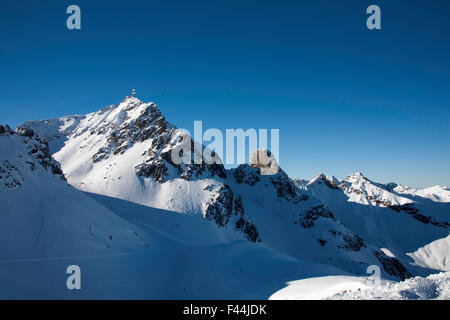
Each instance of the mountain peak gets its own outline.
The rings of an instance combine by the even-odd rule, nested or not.
[[[325,174],[321,173],[320,173],[317,175],[307,184],[308,186],[324,184],[330,188],[333,189],[338,189],[338,184],[339,186],[340,182],[336,177],[332,176],[326,176]]]
[[[123,107],[123,109],[129,110],[137,106],[144,104],[145,103],[138,98],[134,96],[126,96],[122,102],[117,106],[119,107]],[[152,104],[154,103],[149,103]]]
[[[345,181],[352,183],[359,182],[357,183],[361,183],[371,181],[365,177],[361,172],[356,172],[346,177],[344,180]]]
[[[277,163],[273,155],[269,150],[265,149],[258,149],[253,152],[250,157],[249,161],[249,165],[256,168],[260,169],[261,175],[273,175],[279,173],[279,168]]]
[[[391,192],[395,191],[395,187],[396,189],[399,185],[397,183],[393,182],[388,182],[390,183],[386,183],[385,186],[387,190]]]
[[[356,172],[351,175],[350,176],[350,177],[361,178],[365,178],[365,177],[362,173],[358,171],[359,172]]]

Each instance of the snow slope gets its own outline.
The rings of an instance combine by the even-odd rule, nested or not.
[[[47,143],[29,129],[17,133],[7,130],[2,126],[0,130],[0,262],[0,299],[152,299],[240,298],[264,299],[277,290],[289,279],[332,274],[346,273],[333,267],[298,260],[269,248],[265,245],[244,240],[239,232],[218,227],[216,223],[198,215],[194,216],[152,208],[118,199],[92,194],[84,194],[66,183],[57,163],[50,157]],[[81,269],[81,290],[70,291],[66,287],[66,268],[70,265],[78,265]]]
[[[446,271],[450,271],[450,235],[447,237],[433,241],[425,246],[418,249],[412,253],[406,253],[413,259],[415,264],[426,268],[430,268],[435,270]]]
[[[415,192],[415,195],[426,198],[428,198],[434,201],[439,202],[450,202],[450,191],[448,187],[444,186],[444,187],[437,185],[432,187],[428,188],[421,189]]]
[[[136,235],[139,230],[68,184],[65,180],[58,165],[49,155],[47,143],[29,131],[18,134],[13,132],[0,134],[0,201],[1,205],[0,226],[0,259],[30,259],[69,255],[73,256],[82,255],[107,254],[132,250],[145,250],[147,242]]]
[[[273,294],[269,299],[276,300],[297,300],[301,299],[306,300],[371,300],[375,299],[388,300],[441,299],[450,300],[450,272],[435,274],[425,277],[416,277],[408,279],[402,282],[389,282],[383,281],[380,286],[374,287],[368,284],[365,277],[339,276],[332,276],[312,278],[289,282],[288,286]]]

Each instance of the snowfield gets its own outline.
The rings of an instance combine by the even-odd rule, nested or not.
[[[401,282],[397,282],[383,281],[380,286],[373,288],[367,283],[367,278],[361,277],[355,277],[333,276],[313,278],[289,282],[287,287],[277,292],[270,297],[271,300],[294,300],[298,299],[307,300],[402,300],[428,299],[446,300],[450,299],[450,272],[435,274],[425,277],[414,277]]]
[[[436,240],[417,250],[413,253],[406,254],[413,259],[415,264],[423,267],[427,267],[435,270],[439,270],[450,271],[450,256],[448,251],[450,247],[450,235],[445,238],[440,239]]]

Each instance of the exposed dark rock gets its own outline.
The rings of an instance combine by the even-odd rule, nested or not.
[[[265,149],[259,149],[252,152],[249,159],[249,166],[259,169],[260,175],[276,175],[279,171],[279,167],[273,154],[269,150]]]
[[[170,126],[155,104],[150,104],[141,111],[141,113],[135,121],[126,122],[108,134],[111,129],[109,128],[110,124],[106,124],[90,132],[99,135],[105,134],[108,135],[106,147],[102,147],[93,157],[93,161],[97,162],[109,157],[112,154],[122,154],[135,143],[140,141],[144,141],[151,138],[160,138],[167,129]],[[126,112],[143,104],[142,102],[138,101],[132,104],[123,112],[122,117],[126,117]]]
[[[303,214],[302,213],[299,217],[299,223],[305,228],[310,228],[314,226],[316,220],[322,217],[332,219],[333,221],[337,221],[336,220],[332,212],[327,208],[323,205],[319,205],[310,209]]]
[[[168,174],[170,165],[177,170],[178,177],[188,181],[199,177],[205,173],[212,177],[226,178],[226,171],[222,164],[214,163],[208,164],[203,161],[198,164],[194,162],[195,149],[195,144],[191,137],[187,137],[179,136],[179,141],[172,141],[176,128],[167,122],[156,107],[152,105],[153,107],[147,108],[135,122],[134,125],[135,129],[127,128],[128,132],[132,132],[132,139],[130,139],[130,134],[126,133],[127,143],[123,143],[123,137],[113,142],[122,146],[115,151],[121,153],[126,151],[126,148],[137,140],[143,141],[148,139],[152,139],[151,147],[145,152],[145,158],[144,162],[135,167],[136,174],[144,178],[153,177],[157,182],[164,183],[169,179]],[[186,161],[179,164],[174,163],[172,159],[172,153],[182,141],[185,138],[190,139],[191,153],[190,161]],[[104,150],[99,150],[99,160],[103,159]],[[120,137],[125,134],[118,133],[114,135]],[[179,155],[182,156],[182,148]]]
[[[7,160],[5,160],[0,162],[0,183],[4,186],[9,189],[13,189],[20,188],[22,185],[21,180],[23,183],[23,177],[19,170]]]
[[[310,197],[306,194],[301,194],[303,195],[299,195],[297,199],[299,200],[297,201],[307,201]]]
[[[324,174],[320,173],[318,176],[318,179],[315,181],[320,184],[321,183],[325,184],[327,186],[332,189],[339,189],[338,185],[333,181],[329,181]]]
[[[346,245],[342,246],[338,246],[339,248],[343,248],[347,250],[348,251],[352,251],[357,252],[361,250],[361,248],[366,247],[366,245],[363,240],[363,238],[356,234],[352,234],[348,233],[349,234],[343,234],[342,238]]]
[[[240,183],[244,183],[252,186],[259,182],[260,180],[258,171],[260,170],[256,168],[253,168],[245,164],[240,164],[237,168],[233,170],[233,175],[235,178],[237,183],[242,184]]]
[[[30,128],[26,128],[20,131],[19,132],[20,135],[29,137],[33,137],[34,135],[34,131]]]
[[[398,187],[398,184],[393,182],[389,182],[391,183],[387,183],[385,186],[388,191],[393,192],[396,187]]]
[[[220,187],[212,201],[208,202],[205,212],[205,217],[210,220],[214,220],[221,228],[227,225],[233,213],[233,199],[234,195],[231,189],[228,185],[224,185]]]
[[[450,223],[448,222],[438,220],[430,216],[426,216],[420,213],[419,209],[418,209],[411,203],[406,203],[408,204],[400,205],[391,205],[388,207],[397,212],[403,212],[409,215],[415,219],[425,224],[430,224],[434,225],[438,227],[447,229],[450,228]]]
[[[167,170],[168,170],[165,164],[161,159],[157,159],[157,160],[149,162],[150,163],[143,163],[135,167],[135,171],[137,175],[143,177],[147,178],[151,177],[156,181],[162,183],[166,181]]]
[[[376,198],[373,196],[366,196],[367,199],[371,201],[377,203],[375,204],[382,205],[388,207],[389,207],[393,204],[387,200],[383,200]]]
[[[247,239],[254,242],[260,242],[261,239],[256,227],[245,215],[244,208],[241,196],[234,197],[234,195],[231,189],[228,185],[222,185],[217,191],[214,197],[207,202],[205,212],[205,217],[209,220],[214,220],[219,227],[224,227],[228,225],[232,219],[235,220],[234,228],[239,231],[245,234]]]
[[[408,278],[413,277],[401,263],[399,260],[393,257],[388,257],[387,255],[380,251],[375,251],[373,252],[375,256],[378,260],[379,260],[383,267],[386,272],[387,273],[392,276],[396,277],[402,280],[402,281]]]
[[[0,130],[5,134],[19,134],[23,140],[23,143],[27,146],[28,155],[33,158],[36,162],[26,161],[23,163],[29,166],[30,171],[36,171],[36,164],[40,165],[45,169],[58,176],[63,180],[66,180],[59,164],[51,155],[47,141],[35,134],[34,131],[28,128],[24,129],[20,129],[17,133],[11,130],[9,126],[5,125],[6,126],[1,126]],[[12,189],[21,187],[23,182],[24,178],[19,169],[8,160],[0,161],[0,184]],[[23,157],[19,155],[19,159]]]
[[[0,134],[15,134],[16,132],[11,129],[9,125],[5,124],[6,125],[0,125]]]
[[[273,176],[270,176],[270,180],[277,191],[278,198],[279,197],[289,201],[292,200],[298,200],[297,197],[298,196],[297,191],[298,190],[293,181],[280,169],[279,173]]]
[[[234,208],[235,214],[239,217],[235,224],[236,230],[240,230],[242,232],[246,235],[248,240],[255,242],[261,242],[261,239],[256,227],[247,217],[245,217],[243,204],[241,196],[237,196],[234,201]]]
[[[29,152],[28,153],[42,165],[44,169],[49,170],[54,174],[60,176],[61,180],[66,180],[63,173],[59,163],[55,160],[53,158],[50,152],[48,142],[36,134],[35,134],[33,130],[29,128],[21,128],[18,132],[23,138],[28,147]]]
[[[337,223],[341,227],[339,228],[345,227],[342,223],[337,220],[334,215],[329,209],[322,205],[318,205],[310,209],[304,213],[299,215],[298,223],[302,225],[303,228],[309,229],[314,227],[318,219],[329,219]],[[363,240],[363,238],[349,230],[345,229],[347,231],[339,231],[331,229],[329,231],[333,237],[337,239],[338,242],[337,247],[341,249],[345,249],[347,251],[352,251],[357,252],[366,247],[366,245]],[[327,240],[319,238],[315,239],[320,243]],[[322,246],[323,246],[328,242],[325,242]]]

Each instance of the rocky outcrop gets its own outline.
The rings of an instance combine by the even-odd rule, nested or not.
[[[37,160],[37,161],[44,169],[49,170],[54,174],[60,176],[61,179],[65,180],[65,178],[59,163],[54,159],[50,153],[48,142],[37,135],[36,136],[32,129],[26,129],[24,130],[19,130],[19,135],[23,137],[25,143],[27,144],[30,156]],[[34,165],[30,165],[32,170],[34,170]]]
[[[235,179],[237,183],[241,184],[244,183],[253,186],[258,182],[260,181],[259,173],[257,168],[254,168],[249,166],[245,164],[242,164],[232,171]]]
[[[303,215],[302,213],[299,217],[299,221],[298,221],[303,228],[307,228],[307,229],[312,227],[315,225],[315,221],[322,217],[323,218],[332,219],[330,220],[336,221],[336,219],[331,211],[323,205],[319,205],[307,210]]]
[[[272,184],[275,188],[277,192],[278,197],[283,198],[289,201],[301,201],[305,199],[299,195],[298,190],[294,183],[287,175],[284,171],[280,170],[279,174],[274,175],[269,178]]]
[[[152,140],[152,146],[143,154],[145,158],[144,162],[135,167],[136,175],[147,178],[152,176],[156,182],[164,183],[172,177],[168,177],[169,165],[177,170],[177,177],[188,181],[202,177],[205,174],[210,177],[226,178],[226,172],[224,166],[216,163],[208,164],[203,161],[200,164],[194,163],[195,147],[193,140],[189,137],[174,137],[175,128],[172,128]],[[172,154],[182,141],[178,139],[190,139],[191,152],[190,161],[186,161],[176,164],[172,158]]]
[[[412,277],[412,274],[408,272],[406,268],[403,266],[399,260],[393,257],[390,257],[380,251],[375,251],[373,252],[375,256],[378,260],[379,260],[383,267],[386,272],[390,275],[398,278],[402,280]]]
[[[293,222],[296,224],[300,224],[304,229],[313,229],[316,225],[317,222],[321,220],[328,224],[332,228],[328,230],[329,234],[325,239],[323,234],[321,238],[316,239],[321,246],[325,246],[328,244],[335,243],[337,248],[349,251],[357,252],[366,247],[363,238],[347,229],[341,222],[337,220],[331,211],[323,205],[318,205],[313,207],[305,212],[300,214],[298,221]]]
[[[15,132],[8,126],[10,125],[0,125],[0,134],[12,134]]]
[[[365,248],[366,246],[362,237],[356,234],[352,233],[349,232],[342,235],[342,239],[344,243],[343,245],[338,245],[338,248],[342,248],[346,250],[346,251],[350,251],[357,252],[361,250],[361,248]]]
[[[251,155],[249,159],[249,165],[260,170],[260,175],[273,175],[279,173],[279,167],[273,155],[269,150],[265,149],[259,149],[254,151]]]
[[[152,178],[159,183],[163,183],[175,177],[169,176],[171,166],[177,170],[177,177],[187,180],[198,178],[205,173],[222,178],[226,177],[226,173],[222,164],[215,163],[207,164],[203,161],[198,164],[193,162],[195,144],[190,136],[184,136],[177,134],[177,128],[168,122],[154,103],[143,103],[138,98],[128,97],[125,100],[125,107],[118,113],[117,118],[120,125],[117,126],[113,123],[107,122],[103,125],[92,130],[90,134],[103,135],[107,135],[107,143],[99,149],[97,153],[93,156],[93,162],[96,163],[108,158],[112,155],[118,155],[123,154],[135,144],[141,142],[150,141],[150,147],[142,154],[143,158],[142,162],[134,167],[135,172],[139,177],[146,178]],[[183,139],[189,139],[191,148],[191,161],[185,161],[181,163],[175,163],[172,158],[172,151],[182,143],[184,143]]]
[[[228,185],[222,185],[214,191],[216,192],[205,205],[205,217],[209,220],[214,220],[219,227],[231,226],[236,230],[240,231],[245,234],[247,239],[254,242],[260,242],[261,239],[256,227],[245,215],[244,208],[241,196],[234,196],[233,192]]]
[[[22,185],[24,179],[23,176],[16,166],[12,164],[7,160],[4,160],[0,161],[0,185],[2,185],[6,188],[9,189],[13,189],[20,188]]]
[[[124,119],[121,125],[115,128],[113,124],[107,123],[91,131],[91,134],[96,134],[98,135],[107,134],[107,144],[98,151],[93,157],[93,162],[98,162],[109,157],[112,154],[122,154],[134,144],[140,142],[153,138],[154,141],[152,146],[164,143],[164,137],[167,136],[170,140],[170,133],[174,128],[166,120],[155,104],[145,104],[137,99],[130,101],[129,105],[122,112],[120,116]],[[128,114],[131,110],[140,112],[138,116],[133,118]],[[140,108],[135,110],[135,108]]]
[[[261,169],[247,164],[242,164],[236,168],[231,170],[232,175],[237,183],[242,184],[246,184],[253,186],[260,182],[264,180],[264,183],[268,183],[272,184],[276,192],[278,197],[290,201],[295,202],[307,200],[308,196],[305,194],[301,194],[293,181],[289,178],[285,172],[279,169],[278,173],[271,175],[261,175]]]
[[[0,125],[0,135],[8,139],[18,139],[17,143],[23,143],[25,147],[25,153],[17,155],[17,158],[4,159],[0,159],[0,185],[4,186],[5,188],[12,189],[20,188],[25,180],[25,171],[30,171],[32,172],[38,169],[38,166],[64,180],[65,178],[58,162],[53,159],[50,153],[47,141],[38,136],[31,128],[24,129],[17,132],[12,130],[8,125]],[[6,154],[1,155],[6,158],[10,155]]]
[[[431,224],[441,228],[449,229],[450,227],[450,223],[445,221],[441,221],[434,218],[430,216],[426,216],[420,213],[419,209],[418,209],[413,205],[415,204],[407,203],[409,204],[399,205],[389,205],[388,207],[397,212],[403,212],[409,215],[415,219],[425,224]]]

